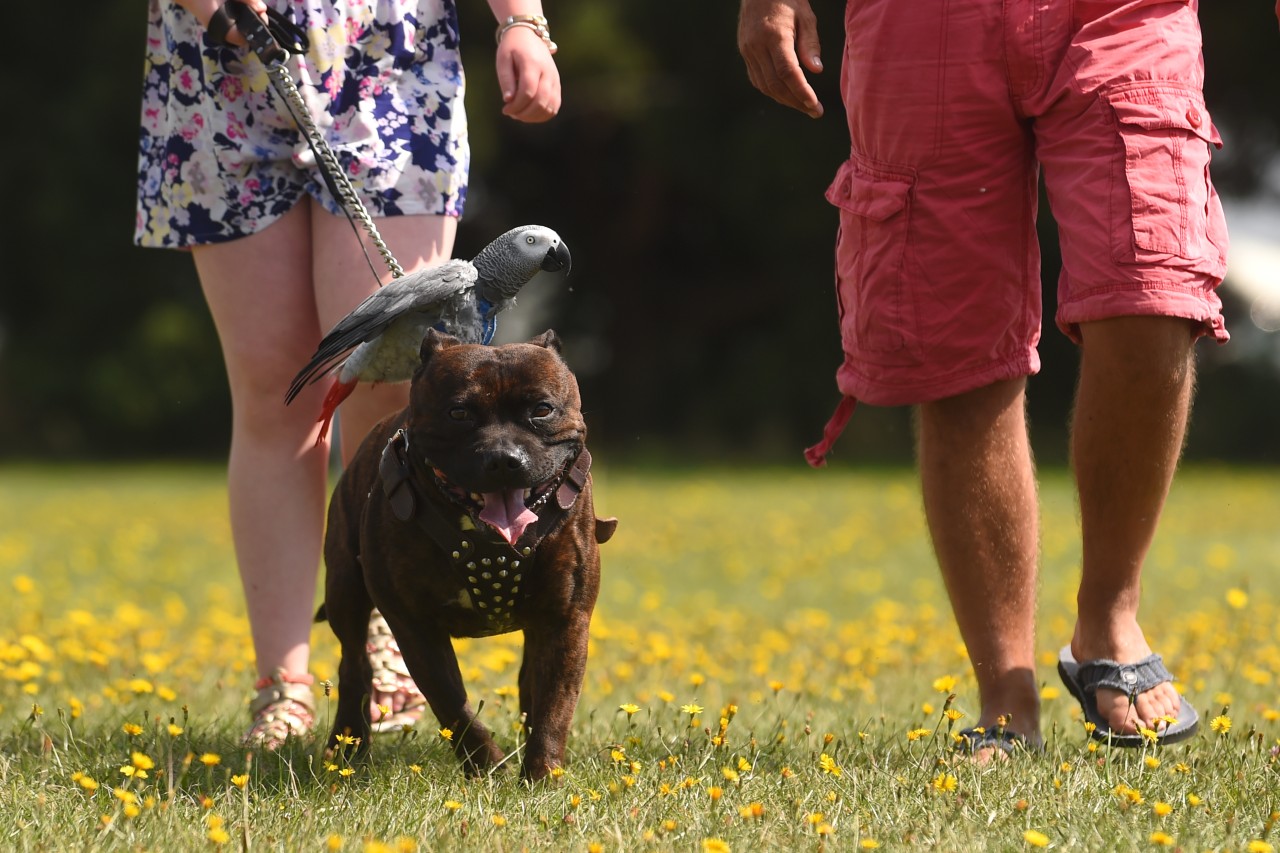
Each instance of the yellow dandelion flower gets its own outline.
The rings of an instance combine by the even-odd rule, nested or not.
[[[138,816],[142,812],[138,805],[129,804],[122,807],[122,813],[125,817],[130,819]]]
[[[624,703],[619,706],[619,710],[623,711],[629,718],[640,710],[640,707],[634,703]]]
[[[1035,830],[1029,829],[1023,832],[1024,841],[1028,844],[1035,847],[1046,847],[1050,840],[1047,835]]]
[[[662,828],[665,832],[672,832],[676,830],[678,826],[677,821],[670,819],[663,821]]]
[[[566,773],[565,769],[560,766],[556,766],[551,769],[550,774],[554,779],[561,779]]]
[[[354,769],[349,767],[345,767],[340,770],[339,773],[342,777],[346,777],[348,778],[354,774]]]
[[[416,764],[410,764],[408,768],[412,773],[420,775],[422,771],[421,765]]]
[[[1194,807],[1198,806],[1204,801],[1199,796],[1193,793],[1189,793],[1186,798],[1186,800],[1189,806]]]
[[[1255,839],[1250,841],[1246,847],[1247,853],[1273,853],[1273,846],[1267,841],[1259,839]]]
[[[200,762],[206,766],[212,767],[220,764],[221,760],[220,754],[212,753],[204,753],[199,758]]]
[[[1280,721],[1280,710],[1269,707],[1263,710],[1262,715],[1263,719],[1268,722],[1273,722]]]
[[[167,727],[168,734],[172,737],[176,737],[182,734],[184,730],[182,727],[170,722]]]
[[[739,773],[731,767],[723,767],[721,770],[723,778],[730,783],[736,783],[740,781]]]
[[[746,819],[755,819],[764,816],[764,807],[762,803],[758,802],[752,802],[740,810],[740,816]]]
[[[450,812],[454,812],[458,810],[462,807],[461,803],[455,800],[445,800],[443,804],[444,808]]]
[[[659,690],[656,695],[665,704],[669,704],[674,700],[675,695],[665,690]]]
[[[907,732],[907,739],[913,742],[922,738],[930,736],[932,733],[932,729],[922,728],[917,728]]]
[[[691,674],[689,681],[692,686],[699,687],[705,683],[705,677],[702,673],[696,672]]]
[[[1061,695],[1059,688],[1047,685],[1040,690],[1040,698],[1043,700],[1048,701],[1056,699]]]
[[[710,798],[713,802],[719,801],[723,794],[723,789],[718,786],[711,786],[707,788],[707,792]]]
[[[243,789],[249,780],[249,774],[245,773],[246,774],[238,774],[231,776],[230,780],[235,787]]]
[[[1210,727],[1212,731],[1220,735],[1223,735],[1229,732],[1232,725],[1232,721],[1230,717],[1225,715],[1220,715],[1213,718],[1210,722]]]
[[[954,675],[946,675],[935,679],[932,683],[932,688],[939,693],[951,693],[954,689],[959,680]]]
[[[787,766],[783,766],[780,771],[780,775],[785,779],[789,779],[794,777],[795,773]]]
[[[590,842],[588,845],[588,853],[603,853],[604,847],[600,842]]]
[[[336,853],[341,850],[344,842],[343,836],[336,834],[330,834],[326,840],[326,848],[332,853]]]
[[[931,785],[935,790],[942,792],[952,792],[956,790],[958,786],[958,780],[954,775],[947,773],[941,773],[932,780]]]
[[[730,853],[731,848],[726,842],[718,838],[707,838],[702,841],[702,849],[703,853]]]
[[[773,693],[779,693],[785,686],[782,681],[774,679],[768,682],[768,686]]]
[[[493,825],[497,827],[504,827],[507,823],[506,819],[502,815],[494,814],[491,818]]]
[[[816,834],[823,836],[830,835],[834,831],[832,825],[825,822],[818,825],[815,830]]]
[[[1238,588],[1232,588],[1227,590],[1225,597],[1228,605],[1234,609],[1244,609],[1248,604],[1249,598],[1246,592]]]
[[[438,730],[439,737],[446,741],[452,741],[453,735],[453,731],[446,727]]]
[[[1158,816],[1163,817],[1173,813],[1173,808],[1171,804],[1160,801],[1152,803],[1152,811]]]
[[[1161,766],[1161,760],[1153,756],[1146,756],[1144,759],[1144,763],[1148,768],[1155,769]]]
[[[684,713],[692,716],[695,715],[700,714],[704,711],[703,707],[693,703],[681,705],[680,710]]]
[[[950,722],[956,722],[965,716],[963,712],[949,708],[944,711],[944,715]]]
[[[122,727],[123,732],[130,736],[136,736],[141,734],[143,730],[142,726],[132,723],[125,723]]]
[[[1157,830],[1150,835],[1149,839],[1151,843],[1162,846],[1172,846],[1175,840],[1168,834],[1162,831]]]
[[[737,769],[742,772],[747,773],[751,772],[753,768],[752,764],[744,758],[740,757],[737,764]]]
[[[814,812],[806,815],[805,820],[811,825],[815,826],[823,822],[825,818],[823,813]]]
[[[819,768],[821,772],[829,774],[839,778],[842,774],[842,770],[833,758],[824,752],[819,759]]]
[[[84,789],[91,792],[96,791],[99,787],[99,783],[90,776],[81,774],[75,781]]]
[[[880,846],[879,842],[872,838],[865,838],[860,840],[859,845],[861,849],[871,850],[879,848]]]
[[[134,767],[144,770],[153,769],[155,765],[153,760],[142,752],[131,752],[131,762]]]
[[[221,827],[217,827],[209,830],[207,836],[210,841],[219,846],[227,843],[230,839],[229,833]]]

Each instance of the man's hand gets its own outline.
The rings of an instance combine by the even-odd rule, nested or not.
[[[822,72],[816,16],[807,0],[741,0],[738,32],[738,48],[745,61],[750,81],[759,90],[779,103],[816,118],[823,114],[823,108],[805,76],[805,69],[814,74]]]
[[[529,27],[517,26],[506,31],[499,41],[496,58],[497,77],[504,104],[502,113],[520,121],[534,123],[547,121],[556,115],[561,105],[561,88],[559,72],[547,44]]]

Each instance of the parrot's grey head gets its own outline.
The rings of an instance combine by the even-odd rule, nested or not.
[[[567,246],[553,229],[537,225],[528,225],[515,228],[501,235],[482,250],[473,261],[478,271],[478,288],[480,296],[493,302],[513,298],[523,286],[541,271],[564,271],[567,276],[571,266],[571,257]]]

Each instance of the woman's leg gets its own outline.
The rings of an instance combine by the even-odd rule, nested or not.
[[[313,205],[313,261],[316,303],[323,330],[327,330],[377,288],[377,282],[346,219],[328,214]],[[383,721],[392,727],[410,725],[422,712],[423,704],[387,628],[384,623],[374,625],[370,637],[370,648],[376,671],[370,712],[374,722]],[[386,244],[407,273],[442,263],[451,256],[457,223],[453,217],[423,215],[379,218],[376,224]],[[360,385],[341,405],[338,416],[338,433],[343,464],[348,463],[371,427],[388,414],[407,405],[408,383],[374,386]],[[382,282],[392,279],[380,256],[370,253]]]
[[[261,232],[234,241],[197,248],[192,254],[221,342],[231,394],[233,413],[228,485],[233,538],[251,626],[259,676],[270,676],[278,667],[293,675],[306,674],[325,505],[327,446],[314,447],[321,391],[312,387],[287,407],[283,398],[294,374],[312,354],[320,337],[312,279],[312,236],[310,204],[304,202]]]

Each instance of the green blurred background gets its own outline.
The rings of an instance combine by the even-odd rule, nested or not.
[[[508,226],[536,221],[557,228],[574,251],[574,273],[567,283],[535,281],[501,334],[508,339],[552,325],[563,335],[583,389],[593,442],[617,458],[644,461],[768,460],[803,465],[799,450],[816,439],[838,397],[833,376],[841,358],[831,282],[836,213],[821,196],[849,144],[836,92],[842,3],[817,0],[828,71],[815,82],[828,114],[818,122],[782,109],[750,88],[735,46],[736,2],[649,3],[638,0],[546,0],[565,88],[564,111],[548,126],[524,126],[501,117],[493,72],[493,21],[483,0],[460,0],[474,161],[470,195],[455,254],[466,257]],[[230,408],[217,342],[188,257],[181,253],[138,249],[131,244],[145,3],[111,2],[13,9],[5,79],[10,83],[1,178],[9,208],[3,233],[4,274],[0,295],[0,459],[218,458],[225,453]],[[1270,0],[1210,0],[1202,6],[1209,106],[1227,143],[1213,165],[1240,255],[1223,290],[1233,342],[1224,347],[1201,344],[1201,388],[1187,454],[1197,460],[1280,462],[1280,333],[1280,266],[1267,262],[1280,253],[1280,36]],[[1046,369],[1030,385],[1036,452],[1043,461],[1061,461],[1076,364],[1075,350],[1049,323],[1041,347]],[[838,462],[901,462],[911,457],[909,411],[863,407],[836,450]],[[1051,316],[1059,261],[1052,219],[1042,205],[1046,316]]]

